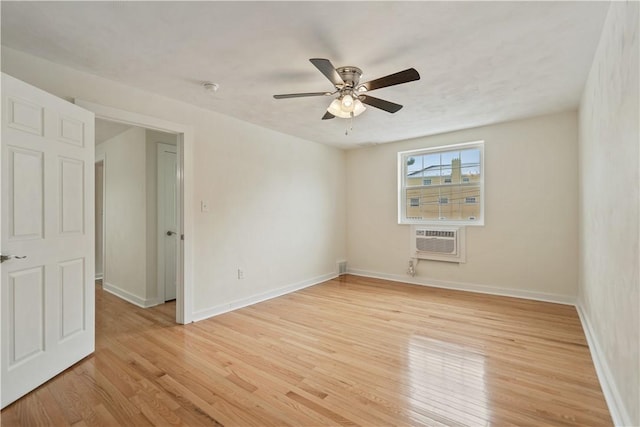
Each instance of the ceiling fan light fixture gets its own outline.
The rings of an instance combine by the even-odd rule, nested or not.
[[[342,98],[337,98],[332,101],[327,110],[331,115],[341,118],[348,118],[355,117],[363,113],[366,109],[363,103],[358,99],[352,99],[352,104],[350,110],[345,110],[343,107],[344,103]]]
[[[358,99],[355,99],[354,103],[354,107],[353,112],[354,117],[359,115],[363,113],[366,109],[366,108],[362,102]]]
[[[339,99],[334,99],[329,106],[327,110],[328,112],[334,116],[342,118],[349,118],[350,116],[349,112],[344,112],[341,107],[341,100]]]
[[[341,107],[343,111],[349,112],[353,111],[354,106],[354,102],[353,97],[349,94],[347,94],[342,97],[341,103]]]

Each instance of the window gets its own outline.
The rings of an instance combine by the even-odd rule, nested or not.
[[[401,152],[398,153],[399,188],[398,193],[398,223],[403,224],[440,224],[483,225],[484,221],[484,142],[480,141],[461,144]]]

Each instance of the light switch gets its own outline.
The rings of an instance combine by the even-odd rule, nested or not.
[[[201,212],[209,212],[209,205],[208,201],[201,200]]]

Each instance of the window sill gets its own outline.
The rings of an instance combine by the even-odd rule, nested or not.
[[[420,220],[404,219],[400,219],[398,222],[399,225],[415,225],[438,226],[484,226],[484,220],[467,221],[459,220],[461,221],[451,220]]]

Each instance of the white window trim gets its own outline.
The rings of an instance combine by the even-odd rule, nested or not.
[[[478,226],[484,226],[485,197],[484,180],[485,163],[484,154],[484,140],[470,142],[425,148],[398,152],[397,155],[397,165],[398,175],[397,179],[398,211],[398,224],[416,224],[439,225],[455,225]],[[406,198],[406,189],[404,185],[406,175],[407,167],[405,159],[413,155],[428,153],[446,152],[465,149],[476,148],[480,150],[480,195],[479,199],[480,207],[480,212],[477,220],[465,220],[437,219],[420,220],[407,217],[405,204]]]

